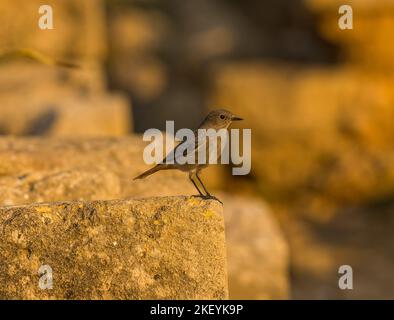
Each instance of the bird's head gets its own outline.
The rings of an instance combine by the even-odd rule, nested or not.
[[[227,110],[223,109],[218,109],[210,112],[205,119],[202,126],[217,129],[227,128],[233,121],[238,121],[243,120],[243,119],[236,116],[234,114]]]

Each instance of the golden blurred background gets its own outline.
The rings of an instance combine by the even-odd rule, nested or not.
[[[7,0],[0,3],[1,26],[0,32],[0,133],[5,136],[92,137],[117,137],[140,134],[149,128],[165,129],[165,120],[175,120],[177,128],[196,127],[209,109],[225,107],[246,120],[240,126],[252,129],[252,172],[246,177],[232,176],[230,167],[212,167],[202,175],[216,191],[229,201],[227,219],[230,298],[276,299],[394,299],[394,291],[394,165],[394,6],[394,2],[381,0],[353,0],[354,30],[340,30],[338,9],[342,2],[338,0],[167,0],[48,0],[44,3],[53,6],[54,30],[40,30],[37,25],[40,0]],[[81,68],[73,69],[47,65],[9,53],[24,49],[58,60],[77,64]],[[342,265],[352,265],[354,276],[354,290],[338,289],[338,268]],[[0,188],[4,194],[10,189],[7,175],[0,175]],[[101,197],[116,196],[112,191]],[[125,196],[135,196],[132,190]]]

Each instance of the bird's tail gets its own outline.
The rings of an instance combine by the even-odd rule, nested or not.
[[[152,174],[164,168],[161,167],[163,166],[157,165],[156,166],[144,172],[133,179],[134,180],[143,179]]]

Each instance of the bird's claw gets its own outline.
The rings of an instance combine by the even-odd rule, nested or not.
[[[196,195],[193,197],[199,197],[206,200],[215,200],[219,202],[223,205],[223,202],[219,199],[216,197],[212,195],[208,194],[209,195]]]
[[[209,199],[213,199],[219,202],[223,205],[223,202],[219,199],[217,197],[210,195],[208,197]]]

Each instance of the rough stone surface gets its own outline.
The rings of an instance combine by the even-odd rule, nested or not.
[[[288,268],[289,264],[287,244],[278,225],[269,207],[262,201],[251,197],[239,196],[231,196],[227,194],[220,196],[224,203],[224,212],[225,218],[229,287],[229,299],[287,299],[289,295],[289,279]]]
[[[223,299],[227,297],[227,284],[224,226],[221,206],[215,201],[208,201],[192,197],[168,197],[136,200],[116,200],[110,201],[46,203],[15,207],[0,207],[0,227],[2,234],[2,240],[0,244],[0,299]],[[49,265],[53,271],[53,290],[43,290],[39,288],[39,276],[38,271],[41,265]]]

